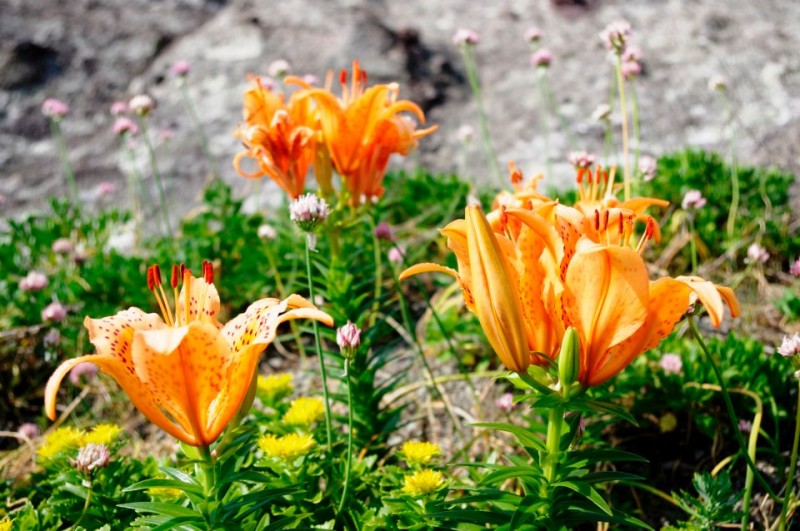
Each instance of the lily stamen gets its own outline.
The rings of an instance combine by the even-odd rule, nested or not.
[[[643,252],[647,242],[653,238],[655,231],[655,222],[652,218],[648,218],[645,231],[640,240],[635,250],[641,255]]]
[[[169,307],[168,302],[161,286],[161,273],[158,265],[152,265],[147,270],[147,276],[148,288],[153,292],[160,309],[165,322],[168,326],[172,326],[172,316],[168,309]],[[160,290],[160,292],[156,290],[157,286]]]

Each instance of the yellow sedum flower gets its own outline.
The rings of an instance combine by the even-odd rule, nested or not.
[[[444,478],[441,472],[429,469],[424,469],[405,476],[402,491],[406,494],[413,496],[418,497],[430,494],[444,486]]]
[[[292,433],[279,437],[273,434],[268,434],[261,437],[258,442],[259,448],[264,452],[267,457],[283,459],[289,461],[306,454],[314,447],[315,442],[312,436],[307,434],[296,434]]]
[[[427,465],[435,457],[441,454],[441,449],[437,444],[424,441],[407,441],[401,448],[400,452],[410,466]]]
[[[70,427],[60,427],[46,435],[43,443],[36,452],[38,456],[45,459],[49,459],[66,450],[76,448],[82,444],[83,439],[85,432],[76,428]]]
[[[123,430],[120,426],[112,423],[97,424],[87,433],[81,438],[81,446],[84,446],[88,444],[100,444],[108,446],[116,442]]]
[[[281,373],[267,376],[258,376],[257,385],[257,393],[264,401],[273,402],[280,400],[288,396],[293,392],[294,388],[292,381],[294,376],[289,373]]]
[[[290,425],[309,426],[321,419],[324,413],[324,406],[321,399],[314,397],[300,397],[292,401],[289,408],[282,418],[283,422]]]
[[[1,520],[0,521],[0,531],[9,531],[11,530],[13,525],[13,521],[6,517]]]

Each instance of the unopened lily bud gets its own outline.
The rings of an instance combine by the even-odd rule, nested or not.
[[[561,386],[565,393],[569,393],[569,389],[573,383],[577,380],[580,369],[580,339],[577,330],[573,327],[569,327],[564,334],[558,359],[558,367],[559,379]]]
[[[361,330],[352,322],[348,321],[345,325],[337,329],[336,341],[344,357],[348,359],[352,358],[360,344],[360,340]]]
[[[89,474],[94,470],[98,468],[102,468],[107,466],[110,460],[110,453],[107,447],[102,444],[95,444],[91,443],[81,448],[76,459],[71,462],[78,472],[85,474]]]

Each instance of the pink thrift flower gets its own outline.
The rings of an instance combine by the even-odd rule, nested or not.
[[[39,291],[47,287],[49,282],[47,276],[39,272],[31,271],[23,278],[21,280],[18,287],[24,292],[32,292]]]
[[[395,246],[390,249],[387,254],[389,261],[393,263],[400,264],[404,261],[404,252],[399,247]]]
[[[599,35],[607,49],[611,50],[618,54],[622,54],[626,47],[628,41],[632,34],[631,26],[627,21],[619,20],[608,25]]]
[[[172,65],[170,69],[172,74],[178,77],[184,77],[190,72],[191,66],[189,62],[185,60],[179,60]]]
[[[778,354],[782,356],[791,358],[796,356],[800,350],[800,333],[795,333],[792,337],[784,336],[782,343],[777,350]]]
[[[624,61],[621,66],[621,70],[622,76],[626,79],[631,79],[636,77],[641,73],[642,69],[640,63],[633,61]]]
[[[47,117],[54,120],[60,120],[69,113],[69,106],[65,103],[59,100],[52,98],[48,98],[42,103],[41,112]]]
[[[58,302],[53,302],[44,308],[41,313],[41,317],[43,321],[61,321],[65,319],[67,315],[67,309],[63,305]]]
[[[530,27],[525,33],[524,38],[527,42],[531,43],[535,43],[539,41],[542,36],[542,31],[537,27]]]
[[[145,116],[153,110],[155,106],[154,100],[149,96],[145,94],[137,95],[131,98],[128,104],[130,111],[141,116]]]
[[[535,52],[531,57],[531,63],[533,66],[546,68],[552,63],[553,59],[553,55],[551,51],[547,49],[543,48]]]
[[[113,116],[123,116],[128,113],[128,106],[126,102],[121,101],[117,101],[112,104],[110,108],[110,114]]]
[[[796,277],[800,277],[800,258],[798,258],[790,267],[789,273]]]
[[[633,45],[628,45],[624,50],[621,57],[623,62],[641,62],[643,56],[640,48]]]
[[[768,251],[763,247],[757,243],[753,243],[748,247],[747,252],[747,257],[745,260],[746,263],[766,263],[770,256]]]
[[[682,207],[684,210],[695,209],[699,209],[706,205],[706,200],[699,190],[689,190],[685,195],[682,201]]]
[[[661,367],[665,374],[679,374],[682,369],[682,360],[680,356],[676,354],[667,353],[663,355],[659,363],[660,367]]]
[[[105,181],[100,183],[97,188],[97,194],[102,197],[109,196],[115,192],[116,188],[114,184],[110,182]]]
[[[56,347],[60,344],[61,339],[61,335],[60,331],[56,328],[51,328],[45,336],[44,335],[43,341],[44,345],[49,348]]]
[[[54,253],[59,254],[68,254],[73,250],[73,245],[70,239],[66,238],[59,238],[54,241],[51,248]]]
[[[282,59],[278,59],[270,63],[267,68],[267,74],[274,78],[282,78],[289,74],[290,70],[290,65],[287,60]]]
[[[139,130],[137,124],[129,118],[123,116],[118,118],[114,123],[113,128],[114,133],[120,136],[129,134],[130,135],[136,135]]]
[[[589,168],[594,165],[596,161],[596,157],[594,154],[583,151],[573,151],[568,154],[568,161],[577,169],[584,169]]]
[[[40,432],[38,425],[31,423],[25,423],[20,425],[17,431],[19,435],[29,440],[32,440],[38,437]]]
[[[452,43],[458,46],[465,45],[476,45],[480,41],[480,37],[478,33],[473,30],[465,28],[459,28],[455,33],[452,38]]]
[[[738,423],[739,430],[743,433],[750,433],[752,430],[752,422],[748,420],[744,419],[740,419]]]
[[[325,221],[331,213],[331,209],[325,199],[311,193],[300,196],[291,202],[289,207],[290,215],[290,219],[298,225],[303,230],[307,232],[313,232],[317,225]]]
[[[639,171],[643,178],[644,182],[648,182],[654,180],[656,176],[657,170],[657,162],[655,158],[648,156],[642,156],[639,161]]]
[[[376,226],[375,231],[375,236],[379,239],[389,241],[393,239],[392,235],[392,231],[390,225],[386,222],[382,222]]]
[[[495,400],[495,404],[499,410],[505,413],[509,413],[513,410],[515,406],[512,393],[508,392],[505,393]]]
[[[84,362],[76,365],[71,369],[68,376],[73,385],[77,386],[81,384],[81,379],[87,382],[93,379],[96,375],[98,371],[98,367],[96,364],[89,362]]]

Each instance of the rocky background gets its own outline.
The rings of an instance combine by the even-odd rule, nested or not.
[[[169,201],[182,213],[192,206],[210,172],[170,66],[180,59],[191,62],[188,88],[210,140],[210,148],[223,177],[245,195],[253,184],[237,176],[230,162],[239,148],[233,134],[241,115],[242,92],[248,87],[247,73],[264,74],[272,60],[287,59],[296,75],[311,74],[323,79],[327,69],[349,68],[353,59],[359,59],[373,82],[399,81],[403,96],[417,101],[440,131],[422,141],[418,154],[412,160],[435,172],[460,172],[483,183],[491,180],[478,138],[465,147],[456,133],[463,124],[477,126],[477,115],[458,48],[450,40],[460,27],[476,29],[482,39],[475,49],[492,138],[502,165],[513,159],[529,175],[546,168],[545,140],[540,127],[542,103],[524,34],[532,25],[543,29],[542,45],[555,55],[548,73],[563,122],[551,115],[549,146],[553,182],[563,184],[573,177],[565,157],[572,147],[602,152],[603,128],[591,115],[597,105],[608,101],[612,66],[597,34],[607,23],[623,17],[633,25],[635,43],[644,51],[643,73],[637,82],[643,153],[655,155],[689,145],[725,152],[729,135],[734,131],[738,161],[748,164],[772,164],[797,173],[800,163],[800,3],[787,0],[503,0],[494,1],[286,0],[280,2],[251,0],[1,0],[0,11],[0,216],[10,216],[41,207],[48,196],[66,192],[55,147],[40,107],[45,97],[59,98],[72,108],[63,125],[82,198],[128,204],[118,139],[112,131],[111,103],[142,93],[150,94],[158,104],[151,121],[160,163],[167,180]],[[720,95],[708,90],[708,80],[717,74],[725,77],[736,118],[731,126]],[[101,182],[115,183],[116,191],[100,198]],[[147,174],[147,160],[141,152],[140,167]],[[261,192],[279,198],[272,186]],[[619,125],[618,111],[611,118]]]

